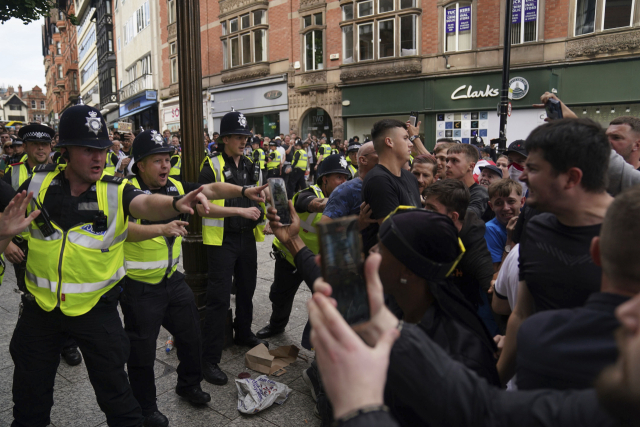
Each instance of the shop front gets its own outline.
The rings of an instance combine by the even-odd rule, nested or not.
[[[501,72],[493,72],[408,80],[371,85],[349,86],[342,87],[344,124],[346,137],[369,137],[373,123],[383,118],[391,118],[406,121],[411,111],[418,111],[427,148],[432,148],[438,138],[452,138],[468,144],[476,135],[482,137],[485,143],[499,136],[499,117],[497,113],[500,99]],[[510,86],[513,91],[511,102],[511,112],[507,122],[507,140],[525,139],[533,129],[545,122],[546,114],[544,110],[533,107],[545,91],[553,91],[581,117],[588,117],[606,126],[611,119],[623,115],[640,116],[640,91],[629,90],[629,84],[640,71],[640,60],[635,60],[521,69],[512,69],[510,73]],[[605,75],[607,84],[602,84]]]
[[[225,114],[231,111],[238,111],[243,113],[247,119],[248,126],[254,133],[273,138],[283,133],[287,134],[289,130],[289,120],[287,86],[287,75],[282,75],[239,84],[220,86],[209,89],[209,99],[210,123],[214,124],[210,132],[220,132],[220,121]]]
[[[137,130],[141,127],[146,130],[151,129],[159,129],[158,107],[157,96],[157,91],[153,90],[147,90],[139,96],[130,100],[120,105],[119,112],[120,116],[118,121],[127,121],[133,124],[133,128]]]

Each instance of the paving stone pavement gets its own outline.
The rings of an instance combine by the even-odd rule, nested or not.
[[[244,367],[244,355],[248,348],[233,346],[224,350],[220,366],[227,374],[230,380],[226,386],[214,386],[203,380],[202,388],[211,394],[212,402],[197,409],[175,394],[174,390],[177,380],[176,369],[178,362],[175,350],[167,354],[164,345],[170,334],[162,328],[157,341],[157,353],[155,367],[158,407],[170,419],[170,425],[176,427],[223,426],[246,426],[257,427],[280,426],[320,426],[320,421],[312,414],[315,404],[301,376],[313,358],[313,353],[302,348],[300,342],[307,317],[305,301],[312,295],[303,282],[296,296],[290,321],[284,333],[270,339],[271,347],[293,344],[301,348],[300,355],[297,361],[287,367],[287,373],[273,380],[289,385],[292,391],[286,402],[281,405],[275,405],[255,415],[244,415],[237,411],[237,390],[233,380],[241,371],[250,372],[253,379],[262,374]],[[80,366],[71,367],[61,361],[55,383],[54,404],[51,415],[52,427],[83,427],[106,426],[106,418],[97,405],[92,387],[89,381],[84,362]],[[18,317],[19,295],[13,291],[17,287],[12,267],[9,263],[3,284],[0,288],[0,427],[10,426],[12,419],[12,394],[13,363],[9,352],[9,343]],[[271,307],[268,295],[273,278],[274,261],[270,257],[272,236],[267,236],[264,243],[258,243],[258,275],[257,286],[253,302],[254,306],[253,331],[256,332],[268,323]],[[235,309],[235,296],[231,297],[231,306]]]

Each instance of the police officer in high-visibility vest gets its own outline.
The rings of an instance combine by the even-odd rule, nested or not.
[[[361,146],[359,143],[355,143],[351,140],[349,146],[348,144],[347,153],[348,159],[350,160],[348,168],[350,173],[350,179],[353,179],[358,176],[357,163],[357,154]]]
[[[261,171],[263,182],[266,182],[267,178],[266,155],[264,151],[260,146],[260,139],[258,136],[254,136],[251,140],[251,143],[253,151],[252,155],[253,157],[253,163],[259,165]]]
[[[330,143],[330,154],[332,155],[336,154],[340,154],[340,153],[337,147],[337,143],[336,140],[332,140]],[[345,160],[346,162],[346,159]]]
[[[186,222],[177,216],[159,222],[139,220],[129,223],[129,231],[124,246],[125,266],[127,270],[126,283],[120,302],[124,318],[125,328],[131,344],[131,351],[127,365],[129,378],[134,395],[141,406],[146,427],[167,426],[169,421],[158,409],[156,401],[156,389],[154,379],[154,367],[156,342],[161,325],[170,332],[176,345],[179,362],[177,369],[178,377],[176,393],[195,405],[205,404],[211,400],[210,395],[202,391],[200,384],[202,377],[201,360],[202,346],[199,316],[192,291],[185,282],[183,274],[177,270],[181,249],[182,238],[186,233]],[[214,183],[205,185],[180,181],[168,175],[171,168],[171,155],[175,150],[154,130],[147,130],[137,135],[132,146],[132,154],[135,162],[132,170],[136,175],[129,182],[146,193],[179,196],[201,187],[204,195],[210,200],[241,197],[243,187],[227,183]],[[262,188],[256,187],[245,190],[245,195],[259,201]]]
[[[67,161],[66,165],[47,164],[36,167],[32,178],[26,180],[18,190],[33,192],[34,199],[27,212],[42,207],[42,213],[30,224],[29,255],[27,262],[25,303],[10,344],[10,351],[14,364],[13,387],[13,426],[45,426],[50,424],[50,413],[53,402],[53,387],[64,341],[69,336],[76,340],[83,354],[87,369],[99,406],[104,412],[109,426],[142,426],[144,419],[139,405],[132,393],[124,367],[129,355],[129,340],[122,326],[117,309],[121,289],[120,282],[125,277],[124,246],[128,228],[128,216],[156,221],[174,217],[177,212],[192,213],[196,202],[204,203],[207,211],[207,199],[197,190],[183,196],[146,195],[124,180],[103,174],[109,140],[106,123],[97,109],[84,105],[69,107],[62,115],[59,124],[59,146]]]
[[[295,144],[296,150],[293,156],[292,165],[293,171],[291,172],[287,186],[287,194],[290,199],[298,191],[303,190],[307,187],[305,179],[308,163],[308,156],[307,151],[303,149],[303,145],[301,140],[297,140]]]
[[[318,149],[318,161],[315,167],[318,169],[320,164],[324,158],[328,157],[331,153],[331,147],[327,142],[327,141],[326,137],[322,137],[320,142],[321,144]]]
[[[119,159],[118,155],[114,152],[110,150],[107,154],[106,162],[104,170],[104,173],[108,175],[114,175],[116,170],[116,167],[119,161]]]
[[[169,174],[170,177],[176,179],[181,180],[181,153],[177,151],[176,147],[171,146],[173,155],[172,155],[170,160],[171,168]]]
[[[280,153],[277,149],[277,143],[274,139],[269,142],[269,147],[270,151],[267,157],[267,164],[268,178],[278,177],[282,177],[282,158]]]
[[[219,212],[216,218],[202,218],[203,243],[207,246],[208,258],[208,278],[205,320],[203,334],[203,372],[205,379],[212,384],[223,385],[227,382],[227,376],[219,367],[224,339],[225,322],[230,305],[230,296],[233,277],[236,287],[236,309],[234,325],[235,334],[234,343],[253,348],[260,343],[267,345],[266,341],[258,339],[251,330],[253,307],[252,301],[257,281],[257,251],[256,242],[264,241],[265,212],[263,203],[259,204],[245,197],[225,200],[212,200],[217,209],[212,208],[210,217]],[[199,182],[204,184],[214,182],[228,182],[245,187],[263,184],[259,166],[242,153],[251,134],[246,118],[241,112],[233,111],[222,117],[218,143],[220,147],[218,156],[205,158],[201,167]]]
[[[301,229],[299,235],[308,247],[315,253],[319,254],[319,245],[315,225],[320,219],[330,195],[337,187],[348,179],[349,175],[346,159],[340,155],[330,155],[321,163],[316,184],[295,194],[292,200],[295,209],[301,219]],[[269,324],[256,333],[258,338],[267,338],[283,332],[288,322],[295,295],[303,279],[301,273],[296,269],[293,256],[277,238],[273,241],[273,249],[275,257],[274,280],[271,286],[269,297],[272,303],[272,312]],[[313,283],[306,283],[312,290]]]

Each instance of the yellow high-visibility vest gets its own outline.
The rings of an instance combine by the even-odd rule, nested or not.
[[[315,254],[319,254],[319,243],[315,225],[319,222],[322,216],[322,212],[315,213],[306,212],[299,214],[300,221],[300,227],[299,236],[310,250]],[[273,243],[279,250],[283,251],[286,259],[291,265],[295,266],[294,257],[278,239],[274,238]],[[324,198],[322,190],[316,185],[312,185],[310,188],[314,191],[317,198]],[[295,205],[297,198],[302,190],[300,192],[296,193],[292,199],[292,203]]]
[[[86,313],[96,305],[101,297],[125,277],[124,256],[124,242],[127,236],[128,224],[122,205],[122,194],[127,181],[105,175],[95,183],[99,210],[103,211],[107,218],[107,229],[104,233],[94,231],[92,223],[79,224],[68,230],[62,230],[55,222],[50,221],[55,233],[45,238],[34,220],[30,225],[29,254],[26,267],[26,287],[41,308],[48,312],[57,307],[67,316],[78,316]],[[66,165],[43,165],[36,168],[28,189],[42,205],[52,180],[64,170]],[[34,209],[33,201],[29,206],[28,213]]]
[[[279,168],[279,167],[281,163],[281,155],[279,151],[275,150],[270,153],[275,153],[275,157],[272,161],[271,158],[267,164],[267,169],[270,170]]]
[[[297,162],[295,167],[303,170],[306,171],[307,167],[308,159],[308,155],[306,151],[302,149],[300,149],[295,152],[300,153],[300,157]]]
[[[28,166],[25,158],[25,161],[20,163],[8,166],[6,170],[5,169],[5,174],[11,174],[11,185],[13,189],[17,192],[19,188],[30,176]],[[18,235],[24,240],[28,240],[29,236],[29,232],[28,228],[22,232]]]
[[[330,155],[331,151],[331,146],[328,144],[321,144],[319,148],[318,154],[323,155],[323,157],[326,157]]]
[[[224,218],[214,218],[202,217],[202,227],[203,243],[206,245],[221,246],[224,235]],[[213,172],[217,182],[226,182],[224,174],[220,172],[224,170],[225,161],[221,153],[213,158],[206,156],[201,164],[200,169],[201,171],[206,161],[208,162]],[[266,208],[264,203],[259,203],[260,208],[265,214],[265,219],[255,227],[253,231],[256,242],[260,242],[264,241],[264,229],[266,225]],[[224,207],[225,199],[209,200],[213,204]],[[262,175],[260,172],[258,179],[257,185],[262,186]],[[245,159],[252,162],[246,155]]]
[[[261,170],[264,170],[266,166],[266,155],[264,151],[260,148],[256,149],[260,154],[260,156],[259,165]]]
[[[178,176],[180,175],[181,167],[181,156],[179,155],[175,155],[171,157],[172,159],[176,157],[178,158],[176,164],[171,167],[170,171],[169,176]]]
[[[110,152],[108,152],[106,162],[103,173],[109,175],[113,176],[115,173],[116,167],[118,165],[113,163],[112,158],[114,153]]]
[[[350,173],[351,174],[350,179],[354,179],[356,176],[358,172],[357,168],[356,168],[351,164],[349,164],[348,167],[348,169]]]
[[[177,268],[181,251],[182,236],[177,236],[171,244],[169,239],[163,236],[159,236],[154,238],[138,242],[125,242],[124,247],[125,264],[127,277],[134,280],[150,284],[159,284],[165,277],[171,277]],[[185,191],[180,181],[168,178],[168,188],[167,195],[173,196],[184,195]],[[137,176],[130,181],[136,188],[141,189]],[[141,220],[137,218],[136,222],[141,225]]]

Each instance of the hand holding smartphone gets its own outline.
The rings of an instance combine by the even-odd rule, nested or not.
[[[324,281],[330,284],[333,290],[332,296],[337,302],[337,309],[349,324],[356,324],[368,320],[370,315],[369,301],[363,273],[363,257],[361,237],[358,224],[358,218],[354,216],[325,223],[316,223],[316,229],[318,233],[321,258],[321,268]]]
[[[282,178],[269,178],[268,181],[273,207],[277,210],[277,214],[280,219],[279,222],[283,225],[290,225],[291,221],[285,182]]]
[[[549,120],[555,120],[563,118],[562,107],[560,101],[553,98],[549,98],[545,104],[545,108],[547,116]]]
[[[414,111],[413,110],[410,114],[409,120],[411,125],[414,127],[416,127],[417,126],[418,112]]]

